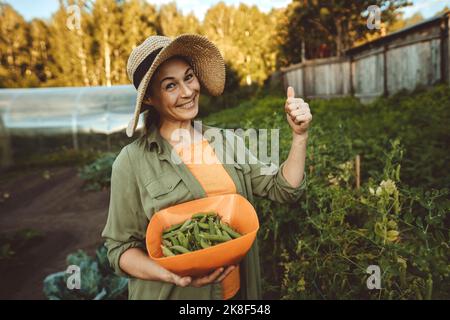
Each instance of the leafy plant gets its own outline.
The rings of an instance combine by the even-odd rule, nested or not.
[[[95,258],[88,256],[84,251],[80,250],[67,256],[67,266],[78,266],[80,271],[80,279],[81,281],[79,289],[69,289],[67,284],[71,274],[64,271],[51,274],[44,279],[44,293],[49,300],[87,300],[122,299],[126,298],[128,279],[115,275],[109,265],[106,256],[106,249],[103,245],[97,249]]]
[[[109,186],[110,182],[112,169],[112,165],[117,155],[116,153],[105,153],[97,159],[92,163],[83,167],[80,171],[80,177],[86,181],[85,186],[84,185],[85,190],[95,190],[97,191]]]
[[[278,299],[449,299],[449,220],[450,204],[448,198],[450,181],[445,164],[450,161],[448,151],[448,129],[450,90],[447,86],[437,86],[426,91],[402,92],[390,98],[381,98],[369,105],[364,105],[352,97],[326,100],[314,100],[310,102],[313,119],[308,141],[306,168],[307,172],[307,189],[296,204],[285,205],[271,202],[265,199],[257,199],[255,205],[260,217],[261,227],[258,235],[262,253],[264,297]],[[228,128],[228,122],[235,128],[280,128],[280,160],[286,159],[290,146],[291,136],[283,110],[285,97],[267,96],[207,117],[204,122]],[[368,276],[366,272],[369,265],[378,265],[381,270],[382,290],[368,290],[366,283]],[[361,164],[360,189],[356,189],[355,156],[360,154]]]

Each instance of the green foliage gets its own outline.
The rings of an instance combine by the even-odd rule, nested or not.
[[[79,174],[81,178],[85,180],[85,190],[99,190],[110,185],[111,174],[112,170],[112,165],[117,155],[116,153],[112,153],[108,152],[110,153],[105,153],[97,159],[92,163],[87,165],[80,169]]]
[[[390,145],[389,140],[399,138],[405,151],[402,169],[402,181],[409,185],[416,186],[441,188],[450,186],[450,176],[441,173],[448,171],[446,165],[450,160],[450,155],[447,151],[450,145],[448,126],[450,118],[450,111],[448,107],[450,99],[450,89],[446,86],[437,86],[425,92],[422,88],[411,94],[405,91],[399,93],[389,98],[381,98],[368,105],[362,105],[355,99],[349,98],[326,100],[315,100],[310,103],[311,110],[315,116],[314,123],[319,122],[318,125],[313,124],[311,141],[320,141],[319,145],[312,143],[312,150],[321,145],[330,146],[338,144],[345,149],[340,149],[341,156],[339,160],[344,161],[344,150],[354,155],[359,154],[363,157],[362,162],[362,176],[365,181],[369,175],[376,175],[382,171],[382,164],[384,152]],[[335,137],[339,137],[337,142]]]
[[[310,101],[310,106],[313,116],[308,142],[306,167],[307,173],[307,190],[296,204],[283,205],[264,199],[257,199],[256,208],[261,218],[260,239],[265,298],[303,299],[449,299],[449,265],[449,178],[445,164],[450,161],[448,151],[448,129],[450,90],[447,86],[438,86],[427,91],[419,90],[413,93],[402,92],[390,98],[381,98],[366,106],[352,98]],[[283,110],[285,98],[269,96],[245,103],[236,108],[211,115],[204,122],[224,127],[280,128],[280,159],[286,159],[290,146],[291,134]],[[382,273],[381,280],[382,290],[369,290],[366,285],[367,276],[366,269],[370,265],[379,265]],[[355,189],[355,155],[361,156],[361,189]]]
[[[255,96],[259,87],[254,85],[250,86],[240,87],[239,82],[239,76],[236,70],[234,70],[227,62],[226,67],[226,81],[224,91],[222,95],[216,97],[208,95],[206,92],[200,96],[200,100],[199,117],[204,117],[212,113],[236,107],[241,103]]]
[[[49,300],[91,300],[120,299],[126,298],[128,279],[116,276],[110,268],[106,255],[106,248],[102,245],[97,249],[95,258],[91,257],[81,250],[68,255],[66,262],[68,266],[72,265],[80,267],[80,289],[68,289],[67,283],[71,274],[64,271],[51,274],[44,279],[44,293]]]
[[[257,84],[261,85],[270,74],[275,71],[277,52],[275,37],[277,20],[273,15],[263,12],[256,6],[239,5],[238,7],[221,3],[212,6],[208,9],[204,21],[200,22],[193,13],[184,15],[175,3],[168,3],[157,7],[148,1],[136,0],[123,1],[111,0],[98,0],[92,3],[79,0],[61,0],[59,8],[49,20],[35,19],[29,23],[9,4],[0,3],[0,50],[2,54],[0,60],[0,87],[33,87],[114,85],[130,83],[126,73],[126,64],[131,50],[149,36],[158,34],[174,37],[184,33],[192,33],[205,35],[216,44],[227,61],[236,72],[238,83],[242,85]],[[74,14],[68,10],[70,5],[79,5],[81,18],[79,28],[69,28],[68,23],[74,22]]]
[[[221,51],[224,57],[238,73],[241,85],[246,85],[256,83],[261,85],[268,75],[275,71],[277,52],[276,44],[273,40],[276,32],[277,19],[273,15],[264,13],[259,10],[257,6],[249,6],[241,3],[239,6],[233,6],[227,5],[223,2],[219,2],[208,10],[205,16],[202,26],[203,33],[217,45]]]
[[[367,8],[371,5],[376,5],[380,8],[384,23],[388,25],[396,20],[398,9],[411,4],[406,0],[389,1],[385,0],[370,1],[366,0],[356,1],[341,0],[329,1],[306,1],[294,0],[288,6],[285,13],[286,17],[280,21],[278,34],[281,36],[280,45],[282,63],[286,65],[301,62],[302,52],[302,42],[306,59],[322,58],[332,56],[341,56],[358,41],[364,41],[379,33],[379,29],[375,31],[367,29],[367,21],[368,17]]]
[[[63,147],[59,150],[46,153],[34,153],[23,156],[19,155],[16,164],[15,162],[15,167],[19,169],[28,168],[51,167],[55,166],[74,165],[84,165],[95,160],[99,156],[100,152],[92,150],[86,149],[81,150],[77,150],[70,148]]]
[[[400,299],[429,298],[449,299],[449,288],[448,211],[450,206],[448,189],[426,191],[404,185],[399,179],[401,156],[402,151],[397,140],[392,143],[392,148],[386,156],[383,174],[386,180],[376,180],[371,178],[360,190],[354,190],[344,184],[332,181],[328,183],[315,175],[311,175],[308,183],[306,199],[301,199],[301,207],[274,211],[270,207],[262,212],[266,221],[263,228],[269,236],[275,232],[279,235],[276,241],[281,244],[276,248],[281,257],[278,263],[280,294],[281,299]],[[382,290],[368,290],[366,283],[367,278],[366,269],[370,265],[380,265]],[[336,173],[337,181],[345,181],[345,173]],[[275,231],[272,221],[278,220]]]

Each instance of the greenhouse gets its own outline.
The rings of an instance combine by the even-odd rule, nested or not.
[[[124,131],[132,114],[136,97],[136,90],[130,85],[119,85],[121,86],[43,88],[21,89],[0,89],[0,148],[2,154],[1,161],[2,166],[8,166],[25,149],[28,154],[57,150],[61,147],[72,148],[76,150],[90,147],[110,149],[113,133],[122,139],[126,138]],[[142,127],[142,118],[138,127]]]

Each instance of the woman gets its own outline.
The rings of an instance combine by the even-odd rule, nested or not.
[[[132,51],[127,66],[128,76],[138,92],[134,115],[127,129],[127,135],[131,137],[135,131],[140,113],[146,110],[144,135],[123,148],[114,162],[111,180],[111,196],[107,223],[102,234],[108,251],[108,258],[116,273],[129,278],[129,299],[261,299],[259,255],[257,240],[238,266],[223,266],[205,277],[196,278],[179,276],[163,268],[151,260],[146,253],[145,240],[146,228],[153,213],[173,205],[209,196],[231,193],[239,193],[253,203],[253,195],[263,196],[277,202],[295,202],[305,188],[306,176],[304,171],[308,127],[312,118],[308,106],[302,99],[294,98],[293,88],[289,88],[285,109],[287,120],[292,129],[292,144],[288,158],[273,175],[261,174],[263,163],[259,161],[253,164],[218,161],[222,148],[213,147],[212,138],[206,134],[211,127],[203,125],[200,129],[193,127],[192,121],[198,113],[200,89],[205,89],[212,95],[220,95],[224,89],[225,79],[225,64],[217,47],[204,36],[185,34],[172,39],[160,36],[151,36]],[[214,164],[190,163],[174,134],[182,129],[197,143],[188,144],[188,148],[200,146],[216,160]],[[225,153],[233,152],[234,148],[224,148]],[[236,154],[226,154],[235,160]],[[224,130],[218,129],[221,135]]]

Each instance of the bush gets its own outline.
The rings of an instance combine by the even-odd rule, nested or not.
[[[345,171],[338,172],[328,182],[314,175],[308,181],[307,196],[300,201],[301,207],[279,208],[273,209],[270,204],[258,203],[258,210],[263,216],[263,229],[266,234],[263,250],[269,250],[271,240],[276,243],[272,258],[279,264],[272,266],[278,280],[280,299],[413,299],[450,298],[449,272],[448,229],[449,189],[424,191],[420,188],[412,188],[403,184],[400,179],[401,147],[395,140],[385,160],[382,180],[370,179],[360,190],[352,190],[346,183],[348,175]],[[378,265],[382,271],[381,280],[382,290],[368,290],[366,283],[368,276],[366,270],[369,265]]]
[[[118,154],[112,153],[105,153],[92,163],[83,167],[79,173],[80,177],[86,181],[84,187],[85,190],[95,190],[97,191],[107,187],[110,185],[111,174],[112,170],[112,165],[114,161]]]
[[[44,293],[49,300],[93,300],[120,299],[126,299],[128,280],[114,274],[107,261],[106,254],[106,249],[103,245],[97,249],[95,259],[88,256],[84,251],[80,250],[67,256],[67,266],[73,265],[80,267],[80,278],[81,280],[80,289],[68,289],[67,282],[71,274],[64,271],[55,273],[48,276],[44,279]]]

